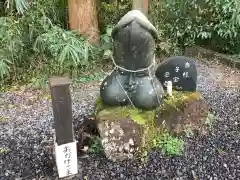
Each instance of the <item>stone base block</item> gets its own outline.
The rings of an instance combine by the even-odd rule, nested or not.
[[[162,106],[150,111],[147,111],[136,109],[130,106],[116,107],[108,107],[103,104],[100,98],[97,100],[96,107],[96,117],[97,127],[101,138],[104,151],[107,158],[114,161],[119,160],[123,160],[137,156],[147,154],[151,149],[155,148],[156,143],[155,142],[156,137],[163,136],[167,133],[176,136],[191,131],[201,133],[205,133],[204,126],[208,113],[208,106],[198,92],[189,93],[177,92],[173,92],[173,97],[165,97],[164,102]]]

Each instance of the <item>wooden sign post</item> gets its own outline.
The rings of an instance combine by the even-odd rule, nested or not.
[[[71,97],[69,87],[71,83],[70,79],[66,77],[56,77],[50,79],[50,85],[52,101],[52,105],[54,118],[55,134],[55,149],[56,161],[58,172],[60,178],[73,175],[78,173],[77,160],[77,151],[76,142],[74,139],[72,120],[72,112]]]

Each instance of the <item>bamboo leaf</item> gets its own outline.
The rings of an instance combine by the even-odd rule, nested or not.
[[[85,44],[84,53],[84,61],[86,65],[88,62],[89,57],[89,53],[88,48],[89,48],[88,43]]]
[[[70,58],[73,59],[74,63],[75,63],[75,67],[77,67],[80,61],[77,51],[75,51],[75,49],[71,47],[70,48],[70,52],[72,57]]]
[[[59,59],[60,64],[63,65],[63,64],[65,60],[66,58],[67,60],[66,56],[68,55],[69,51],[69,45],[68,45],[64,47],[60,54]]]
[[[24,13],[24,11],[28,9],[28,4],[26,0],[15,0],[15,5],[18,12],[22,14]]]

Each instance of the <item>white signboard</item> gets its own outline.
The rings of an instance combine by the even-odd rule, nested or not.
[[[55,144],[56,160],[59,178],[70,176],[78,173],[78,169],[77,152],[77,141],[65,144],[58,146],[56,142]]]

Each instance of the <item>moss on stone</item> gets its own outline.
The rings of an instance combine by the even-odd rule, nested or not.
[[[111,107],[104,105],[100,97],[97,99],[96,104],[95,111],[97,116],[101,117],[101,121],[107,120],[108,121],[112,121],[116,120],[120,118],[129,118],[133,120],[138,124],[141,125],[142,133],[141,142],[141,146],[138,153],[143,158],[151,149],[156,148],[155,140],[159,137],[162,137],[169,133],[164,122],[160,126],[156,124],[156,117],[160,112],[166,114],[164,115],[170,114],[174,111],[179,111],[183,108],[184,102],[193,99],[200,99],[200,93],[196,92],[190,93],[178,92],[174,91],[172,97],[165,97],[164,102],[162,106],[153,110],[142,110],[136,109],[129,105],[127,106],[123,106]]]
[[[102,117],[103,116],[109,115],[120,118],[124,118],[128,117],[134,120],[137,124],[142,125],[146,124],[149,120],[155,120],[156,112],[156,110],[152,110],[148,111],[144,110],[136,109],[129,105],[125,106],[121,106],[111,107],[103,104],[103,103],[100,97],[99,97],[96,102],[95,112],[97,115]],[[113,120],[116,120],[116,118],[113,118]]]
[[[169,96],[164,99],[164,102],[161,109],[160,108],[161,114],[169,115],[167,114],[171,113],[170,114],[174,111],[181,111],[183,109],[184,103],[190,100],[198,100],[202,97],[201,96],[199,92],[185,92],[173,91],[173,92],[172,96]]]

